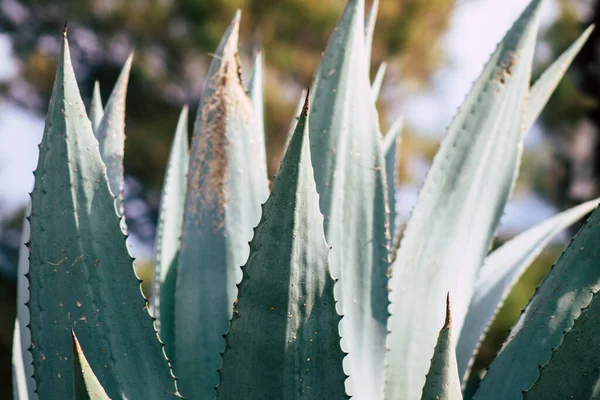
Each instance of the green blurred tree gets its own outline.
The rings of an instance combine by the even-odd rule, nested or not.
[[[49,0],[4,0],[0,16],[0,27],[11,36],[17,57],[22,63],[23,79],[10,84],[6,91],[13,99],[35,109],[42,114],[50,96],[61,27],[66,19],[69,23],[76,69],[84,94],[89,97],[95,78],[100,81],[105,99],[128,52],[135,48],[136,54],[128,98],[126,171],[150,185],[158,187],[167,156],[169,142],[180,106],[185,102],[195,105],[201,92],[203,78],[211,55],[237,8],[243,9],[242,36],[242,52],[247,66],[253,50],[260,43],[264,48],[266,63],[266,120],[270,173],[275,173],[280,153],[301,88],[309,84],[327,40],[346,2],[341,0],[69,0],[60,2]],[[424,83],[442,59],[438,41],[447,27],[454,0],[421,1],[417,0],[381,0],[374,46],[374,66],[385,59],[397,65],[401,79]]]

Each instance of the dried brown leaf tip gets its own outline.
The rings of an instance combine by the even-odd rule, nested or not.
[[[74,354],[78,354],[79,355],[83,353],[81,347],[77,338],[75,334],[73,329],[71,329],[72,342],[73,352]]]
[[[441,330],[447,330],[451,329],[452,325],[452,320],[450,303],[450,299],[449,292],[448,292],[446,300],[446,316],[444,325]]]
[[[306,91],[306,95],[305,100],[302,111],[301,116],[307,116],[310,104],[310,87],[307,87]]]
[[[68,26],[66,21],[63,28],[63,38],[66,39],[67,39],[67,36]]]

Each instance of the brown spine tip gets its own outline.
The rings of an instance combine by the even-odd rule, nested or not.
[[[302,111],[301,115],[303,116],[307,116],[308,114],[309,107],[310,103],[310,87],[307,87],[306,92],[305,100]]]
[[[63,38],[66,39],[67,39],[67,37],[68,25],[66,21],[63,28]]]
[[[74,328],[71,328],[72,344],[73,352],[76,354],[81,354],[82,352],[80,345],[73,329]]]
[[[452,325],[452,320],[450,302],[450,296],[448,291],[446,301],[446,316],[444,325],[441,330],[446,330],[451,329]]]

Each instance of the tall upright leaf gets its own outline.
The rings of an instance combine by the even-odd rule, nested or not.
[[[439,333],[433,356],[429,370],[427,374],[421,400],[462,400],[460,381],[458,373],[453,341],[452,328],[452,316],[450,306],[450,299],[448,294],[446,304],[446,312],[445,321],[443,326]]]
[[[402,116],[395,120],[383,139],[383,151],[385,158],[386,179],[387,187],[387,200],[389,216],[389,229],[392,240],[391,245],[393,249],[397,241],[397,235],[399,231],[396,208],[396,198],[395,200],[397,182],[398,160],[399,162],[398,152],[398,148],[400,141],[400,135],[404,120]]]
[[[179,251],[183,225],[183,213],[185,201],[187,173],[189,161],[188,146],[188,107],[184,106],[180,114],[171,148],[163,185],[156,237],[156,251],[153,278],[152,310],[159,329],[161,338],[166,345],[167,354],[170,355],[174,332],[173,324],[176,270],[175,260]],[[163,299],[165,304],[167,324],[163,326],[163,316],[161,312]],[[163,292],[162,288],[168,275],[172,281],[170,287]]]
[[[25,366],[20,336],[21,330],[18,317],[15,321],[15,326],[13,332],[12,358],[11,362],[12,366],[12,378],[13,400],[29,400],[31,393],[33,394],[33,390],[30,392],[28,387],[29,379],[33,380],[32,375],[26,376],[30,369],[33,374],[33,368],[26,369]]]
[[[550,360],[553,350],[559,346],[563,340],[563,334],[571,329],[584,308],[589,306],[593,296],[600,288],[600,240],[600,209],[596,209],[545,278],[524,310],[498,355],[492,363],[475,395],[475,399],[502,400],[522,399],[522,392],[530,388],[538,378],[540,373],[539,368]]]
[[[253,238],[253,229],[260,220],[260,206],[268,194],[266,162],[255,139],[259,128],[251,101],[238,75],[239,65],[237,55],[240,14],[239,10],[215,53],[202,94],[192,140],[184,217],[184,227],[179,256],[175,301],[175,363],[182,394],[202,398],[213,398],[218,380],[218,373],[225,344],[222,335],[228,330],[233,304],[237,294],[236,284],[240,282],[242,274],[240,267],[247,261],[249,250],[248,242]]]
[[[373,42],[376,23],[379,7],[379,0],[374,0],[372,4],[366,19],[365,20],[365,55],[367,62],[367,68],[370,68],[372,52],[372,46]]]
[[[15,335],[13,339],[12,357],[13,359],[13,377],[17,385],[12,388],[18,390],[14,398],[20,400],[37,399],[35,380],[33,378],[33,360],[31,352],[28,350],[31,344],[31,332],[29,328],[30,320],[30,313],[27,304],[29,300],[29,281],[28,277],[29,269],[29,246],[31,226],[30,224],[31,206],[31,201],[28,201],[25,213],[26,216],[23,221],[19,253],[17,280],[17,296],[15,330]],[[19,376],[20,372],[21,367],[23,375]]]
[[[89,114],[90,120],[92,124],[92,128],[95,134],[97,134],[98,128],[102,119],[104,114],[104,110],[102,102],[100,89],[99,82],[95,81],[92,98],[90,106],[90,110]]]
[[[371,88],[372,88],[372,97],[375,102],[378,100],[382,85],[383,81],[387,68],[387,64],[386,62],[382,62],[379,67],[376,74],[374,79],[373,80]]]
[[[528,99],[524,121],[527,130],[531,127],[536,120],[556,87],[569,66],[586,42],[595,27],[592,25],[585,30],[574,43],[562,53],[544,72],[531,87]]]
[[[120,226],[106,174],[106,168],[100,157],[98,147],[77,86],[65,33],[42,141],[32,197],[29,281],[32,351],[38,395],[41,399],[71,398],[73,389],[71,328],[75,327],[90,364],[111,398],[133,398],[156,399],[173,398],[177,390],[140,289],[140,282],[135,274]]]
[[[344,317],[341,324],[342,348],[349,354],[345,360],[345,371],[350,377],[347,383],[348,393],[359,398],[382,398],[383,361],[387,318],[387,282],[389,235],[387,228],[385,166],[376,112],[372,98],[365,56],[364,35],[364,0],[350,0],[337,27],[331,37],[313,83],[314,100],[311,106],[310,136],[311,152],[321,211],[325,217],[324,225],[327,241],[332,247],[330,262],[333,277],[340,279],[336,289],[339,311]]]
[[[116,207],[120,214],[124,216],[123,195],[124,183],[123,166],[125,135],[125,106],[127,89],[130,71],[133,59],[133,53],[131,53],[124,65],[106,104],[102,118],[96,131],[100,147],[100,151],[102,159],[106,165],[107,173],[111,191],[116,198]]]
[[[252,145],[260,154],[256,157],[262,157],[266,160],[265,136],[264,115],[264,104],[263,71],[263,59],[262,52],[259,48],[255,54],[254,63],[254,67],[250,78],[248,82],[248,93],[252,101],[258,126],[258,130],[254,130],[255,135],[253,139],[257,143]]]
[[[386,396],[392,398],[414,398],[418,397],[436,340],[438,327],[444,322],[443,310],[429,309],[429,304],[440,304],[448,290],[453,300],[454,329],[460,332],[477,272],[487,252],[515,180],[519,163],[523,138],[522,117],[530,79],[531,66],[537,30],[537,17],[540,0],[533,0],[506,35],[491,57],[450,126],[436,156],[404,234],[400,248],[391,270],[389,331],[386,358]]]
[[[553,351],[550,359],[540,370],[539,377],[533,386],[524,393],[523,400],[570,399],[586,400],[598,399],[600,395],[599,391],[600,383],[600,339],[598,334],[600,330],[600,306],[599,295],[596,291],[593,296],[591,303],[583,309],[581,315],[575,320],[573,328],[564,335],[562,343]]]
[[[323,229],[323,217],[319,210],[318,199],[310,157],[308,131],[308,98],[274,183],[271,195],[263,207],[263,213],[250,246],[250,255],[247,263],[242,269],[244,276],[239,286],[239,292],[230,329],[226,336],[227,345],[223,357],[223,366],[220,371],[221,380],[217,390],[220,399],[332,399],[346,399],[344,384],[345,377],[342,366],[344,355],[341,349],[338,328],[341,317],[336,313],[334,295],[334,281],[330,274],[328,262],[329,247],[325,240]]]
[[[577,221],[597,207],[600,200],[596,199],[582,204],[565,211],[518,235],[495,250],[487,257],[475,283],[474,290],[465,321],[456,349],[460,375],[466,378],[465,374],[474,358],[478,345],[485,334],[512,288],[531,263],[556,236],[569,226]]]

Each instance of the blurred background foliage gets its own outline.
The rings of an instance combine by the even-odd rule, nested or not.
[[[285,139],[302,89],[310,83],[321,54],[346,2],[340,0],[0,0],[0,31],[10,38],[18,72],[15,77],[0,84],[1,101],[14,103],[43,116],[50,98],[63,23],[68,20],[73,61],[84,99],[90,99],[94,81],[98,79],[105,102],[128,53],[135,48],[135,58],[128,91],[125,170],[127,175],[126,212],[131,231],[147,243],[152,243],[163,173],[176,120],[181,106],[188,102],[194,111],[202,90],[204,76],[218,42],[238,6],[243,10],[240,52],[245,76],[249,73],[254,52],[262,47],[265,60],[265,108],[269,175],[276,173]],[[544,145],[525,153],[518,190],[530,190],[561,209],[598,195],[598,174],[600,170],[597,103],[600,90],[598,75],[599,34],[597,30],[553,96],[542,117]],[[415,93],[428,87],[436,70],[447,62],[442,42],[458,2],[475,2],[484,0],[381,0],[373,48],[372,71],[385,59],[389,65],[385,86],[411,88],[397,93]],[[8,265],[0,282],[0,372],[0,398],[10,398],[10,357],[14,312],[16,254],[19,244],[23,211],[0,219],[0,264]],[[545,56],[536,62],[535,76],[579,35],[585,25],[594,20],[598,23],[598,3],[592,0],[556,0],[559,10],[558,20],[543,33]],[[539,281],[565,245],[559,242],[540,258],[511,295],[484,345],[478,366],[484,368],[500,345]],[[408,125],[401,146],[400,184],[419,183],[410,164],[416,158],[431,160],[437,149],[438,137],[424,136]],[[378,106],[383,112],[404,99],[385,95]],[[139,261],[138,268],[143,279],[150,279],[147,259]],[[585,2],[588,13],[577,12],[576,6]],[[382,131],[386,132],[388,119],[381,115]]]

